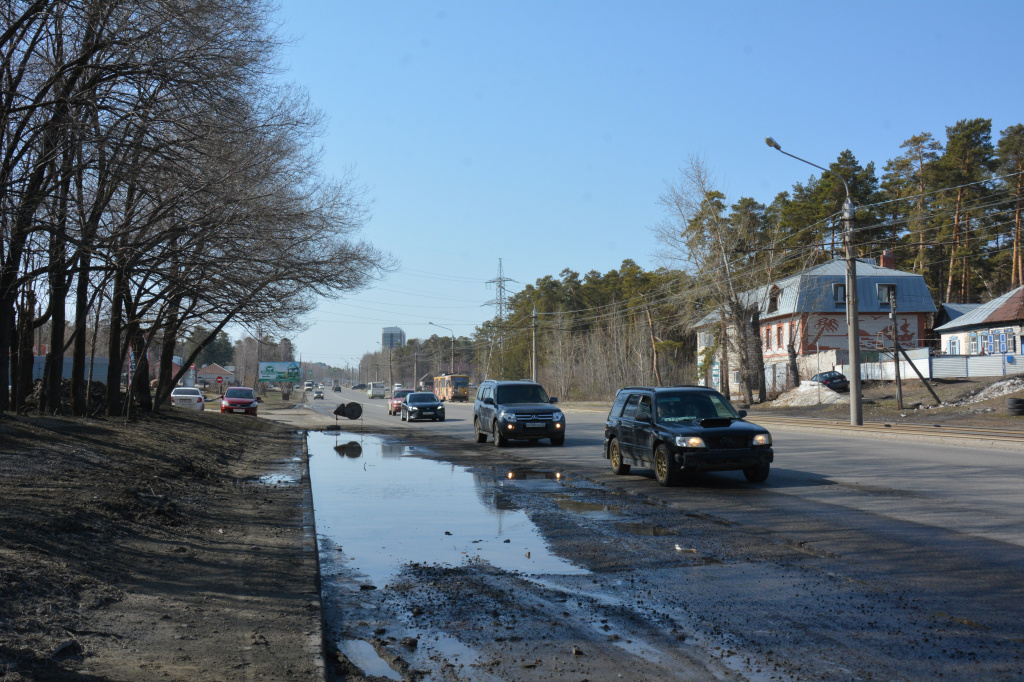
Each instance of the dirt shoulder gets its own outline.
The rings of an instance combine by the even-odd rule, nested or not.
[[[126,424],[120,421],[6,416],[0,421],[0,477],[5,483],[0,502],[0,680],[133,680],[151,678],[190,680],[273,679],[323,679],[317,561],[314,542],[306,531],[313,517],[300,480],[304,469],[301,436],[289,426],[239,416],[175,411]]]

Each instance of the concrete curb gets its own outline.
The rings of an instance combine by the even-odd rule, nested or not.
[[[327,678],[326,646],[322,599],[321,572],[309,467],[307,431],[301,430],[302,441],[301,476],[303,524],[303,554],[312,553],[315,570],[313,581],[315,596],[310,603],[312,613],[311,618],[311,629],[307,645],[313,658],[314,664],[319,672],[319,677],[326,682]]]

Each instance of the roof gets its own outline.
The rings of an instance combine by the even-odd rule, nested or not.
[[[832,284],[846,285],[846,260],[835,259],[778,281],[743,293],[742,297],[751,303],[758,302],[762,320],[805,313],[845,312],[845,300],[836,301]],[[888,312],[890,306],[879,299],[878,284],[896,284],[896,309],[902,313],[934,313],[936,309],[931,293],[922,275],[878,266],[864,261],[858,261],[856,270],[859,312]],[[704,317],[697,326],[703,326],[720,320],[717,309]],[[770,293],[778,290],[777,308],[769,312]]]
[[[975,327],[984,327],[996,324],[1018,322],[1024,320],[1024,287],[1019,287],[986,303],[978,305],[973,309],[954,319],[936,328],[935,331],[941,331],[948,332]]]

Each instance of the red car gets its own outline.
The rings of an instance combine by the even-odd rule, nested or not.
[[[226,390],[221,401],[221,413],[241,413],[256,416],[259,401],[253,388],[245,387],[231,387]]]
[[[412,389],[396,389],[398,390],[393,390],[392,395],[388,400],[388,414],[393,416],[400,414],[402,401],[404,401],[405,397],[414,392]]]

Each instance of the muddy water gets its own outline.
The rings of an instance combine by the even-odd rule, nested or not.
[[[587,572],[550,552],[536,527],[522,510],[513,507],[502,492],[511,485],[556,492],[562,484],[557,473],[527,476],[519,471],[493,477],[475,474],[464,467],[418,458],[414,447],[386,442],[372,435],[333,432],[308,434],[310,473],[318,535],[322,546],[331,546],[330,560],[342,571],[361,580],[363,589],[382,587],[406,565],[412,563],[456,566],[481,559],[500,569],[532,574],[582,574]]]

